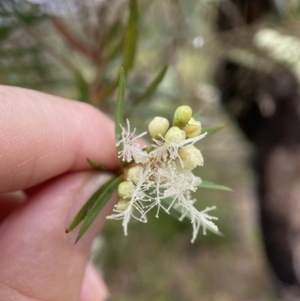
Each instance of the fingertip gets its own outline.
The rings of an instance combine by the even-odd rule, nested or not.
[[[108,301],[108,300],[110,296],[108,289],[105,283],[94,266],[90,263],[88,263],[85,270],[82,286],[80,296],[80,301]]]

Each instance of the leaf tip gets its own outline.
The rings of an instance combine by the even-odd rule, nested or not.
[[[78,244],[77,243],[80,239],[82,236],[80,235],[78,235],[76,239],[74,244]]]

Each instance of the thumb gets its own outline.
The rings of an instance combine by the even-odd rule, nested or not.
[[[94,237],[105,222],[105,218],[112,209],[113,201],[108,202],[91,227],[78,243],[74,244],[77,233],[65,233],[66,227],[75,214],[96,189],[108,179],[108,175],[101,175],[90,172],[79,172],[61,176],[42,185],[31,193],[27,201],[4,220],[0,227],[0,300],[21,300],[25,299],[63,301],[78,300],[87,259],[91,243]]]

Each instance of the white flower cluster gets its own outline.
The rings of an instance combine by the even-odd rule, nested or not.
[[[169,128],[169,121],[162,117],[155,117],[150,123],[148,127],[150,135],[153,139],[153,143],[150,147],[142,146],[138,143],[138,139],[148,133],[146,132],[134,137],[135,128],[131,134],[129,121],[127,119],[127,129],[122,128],[122,138],[116,145],[123,144],[123,150],[119,152],[119,156],[122,160],[131,164],[125,176],[126,180],[119,185],[118,192],[120,199],[109,219],[123,219],[123,224],[124,232],[127,236],[127,231],[128,223],[132,217],[142,222],[147,222],[147,214],[151,209],[156,208],[157,212],[156,217],[158,217],[160,209],[164,210],[168,214],[172,208],[181,212],[180,220],[189,217],[193,226],[193,232],[192,241],[193,243],[201,226],[205,235],[207,227],[208,228],[218,233],[218,227],[212,222],[217,218],[209,215],[208,212],[216,207],[207,208],[203,211],[199,211],[193,206],[196,200],[191,198],[191,192],[194,192],[201,183],[201,179],[193,174],[192,171],[195,167],[203,165],[203,158],[201,152],[193,145],[198,141],[206,136],[206,133],[200,135],[201,131],[201,123],[192,118],[192,109],[188,106],[179,106],[174,115],[173,126]]]

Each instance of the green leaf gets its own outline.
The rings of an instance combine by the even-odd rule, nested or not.
[[[70,232],[80,224],[86,217],[94,204],[99,198],[105,190],[116,178],[112,178],[109,180],[94,193],[88,200],[76,215],[72,221],[67,228],[66,231],[68,233]]]
[[[104,48],[108,47],[117,37],[118,39],[120,35],[120,31],[122,28],[122,23],[120,18],[117,18],[111,25],[109,29],[105,32],[105,35],[102,43],[103,47]]]
[[[88,84],[86,82],[80,73],[76,72],[75,75],[75,80],[78,91],[78,100],[82,102],[89,103],[90,101],[90,93]]]
[[[138,9],[137,0],[130,0],[129,8],[130,12],[129,13],[129,17],[126,29],[124,36],[123,55],[123,66],[126,72],[126,73],[133,67],[136,52],[138,40],[138,22],[139,16]]]
[[[114,177],[112,181],[107,182],[107,184],[93,204],[86,216],[78,234],[77,238],[75,243],[77,243],[80,238],[81,238],[91,225],[101,210],[105,205],[112,195],[113,193],[117,188],[119,184],[123,181],[123,176],[118,176],[120,177],[115,178]]]
[[[118,92],[116,107],[115,120],[115,134],[116,142],[120,141],[122,136],[122,130],[120,126],[121,125],[123,124],[124,105],[125,89],[125,74],[123,66],[121,69],[119,81]],[[118,153],[123,150],[123,145],[121,144],[117,146],[117,151]],[[120,162],[123,166],[123,163],[120,158]]]
[[[202,182],[198,187],[201,188],[210,189],[226,191],[231,191],[233,190],[228,187],[222,185],[211,183],[213,182],[203,181]]]
[[[201,110],[200,110],[194,113],[192,117],[195,119],[199,118],[201,115],[202,117],[202,115],[204,111],[204,109],[203,109]]]
[[[122,40],[120,41],[111,49],[109,53],[105,55],[105,59],[107,62],[111,61],[117,57],[120,53],[122,48],[123,42]]]
[[[87,157],[87,161],[92,168],[96,170],[105,171],[109,170],[105,167],[105,166],[93,161],[88,158]]]
[[[116,57],[121,56],[122,56],[124,41],[123,26],[120,18],[117,18],[107,31],[108,32],[105,32],[103,40],[101,44],[102,46],[102,53],[104,61],[108,63],[115,59]]]
[[[168,65],[165,65],[159,72],[157,75],[146,90],[134,101],[132,105],[135,106],[137,105],[145,99],[153,95],[153,94],[156,90],[158,86],[164,78],[165,75],[168,68]]]
[[[202,133],[205,133],[206,131],[207,135],[210,135],[219,131],[223,129],[226,125],[224,124],[218,124],[220,125],[209,126],[211,127],[206,127],[202,129]]]

